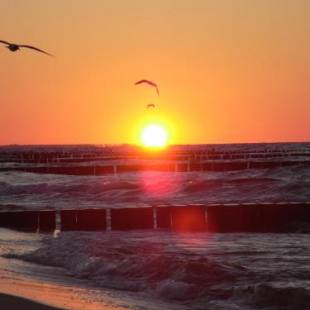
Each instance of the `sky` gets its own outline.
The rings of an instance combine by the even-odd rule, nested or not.
[[[175,144],[304,141],[310,141],[310,56],[310,0],[158,0],[154,1],[136,0],[0,0],[0,39],[20,43],[35,45],[54,54],[54,58],[28,50],[12,53],[0,45],[0,144],[63,144],[94,143],[98,144],[137,143],[141,128],[149,123],[156,122],[166,127],[169,133],[169,142]],[[160,86],[160,98],[150,87],[134,86],[134,82],[143,78],[155,80]],[[157,108],[151,111],[144,107],[153,102]]]

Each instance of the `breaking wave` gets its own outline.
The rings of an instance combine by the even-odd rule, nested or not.
[[[161,231],[137,231],[135,232],[111,232],[105,233],[69,232],[61,233],[55,238],[48,236],[44,237],[41,246],[35,250],[20,253],[12,251],[4,256],[8,258],[15,258],[38,264],[64,268],[69,275],[101,287],[138,292],[170,301],[188,305],[192,309],[286,309],[290,310],[307,309],[310,289],[308,261],[310,253],[308,235],[296,234],[211,234],[204,233],[183,234]]]
[[[152,237],[150,232],[142,233],[131,233],[129,240],[121,233],[110,233],[106,234],[96,233],[73,233],[63,233],[57,238],[50,238],[45,245],[33,252],[24,254],[10,254],[5,257],[18,258],[35,263],[65,268],[72,276],[88,280],[100,286],[117,289],[135,291],[145,291],[169,299],[186,300],[212,294],[212,286],[226,282],[232,282],[240,272],[245,272],[232,264],[215,262],[192,251],[185,251],[180,243],[180,248],[170,248],[168,243],[160,243],[158,238]]]
[[[157,203],[180,204],[193,203],[249,202],[266,201],[310,201],[309,187],[310,183],[310,166],[297,165],[295,166],[265,169],[255,169],[226,172],[190,172],[186,173],[158,172],[126,173],[115,176],[102,176],[98,177],[86,176],[39,175],[28,173],[19,173],[13,172],[0,174],[0,204],[30,205],[34,208],[51,207],[63,208],[80,207],[111,207],[112,202],[114,207],[126,207],[129,202],[135,202],[137,206]]]

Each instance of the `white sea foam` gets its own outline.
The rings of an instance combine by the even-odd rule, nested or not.
[[[255,169],[226,172],[192,172],[184,173],[162,172],[126,173],[115,176],[100,176],[96,177],[80,176],[43,175],[27,173],[20,173],[14,172],[0,173],[0,205],[13,204],[21,206],[28,206],[33,209],[50,208],[107,207],[125,207],[131,205],[141,206],[159,203],[178,204],[194,203],[239,202],[276,201],[310,201],[310,167],[301,165],[264,169]]]
[[[275,310],[280,309],[291,310],[308,309],[310,282],[310,250],[309,235],[297,234],[209,234],[205,233],[181,234],[159,231],[140,231],[135,232],[112,232],[100,233],[72,232],[60,233],[58,237],[47,236],[19,241],[6,232],[0,240],[0,254],[8,258],[15,258],[38,264],[63,268],[68,275],[96,286],[128,291],[167,300],[173,304],[182,305],[192,309],[251,310],[256,309]],[[58,208],[106,207],[113,208],[162,203],[254,202],[263,201],[310,201],[310,167],[298,164],[293,166],[265,169],[254,169],[226,172],[189,172],[183,173],[163,172],[126,173],[117,175],[95,176],[69,176],[12,172],[0,172],[0,205],[14,204],[27,209]],[[262,150],[266,145],[241,145],[232,147],[236,150]],[[273,145],[275,149],[294,149],[295,145]],[[229,150],[232,146],[217,146]]]
[[[135,232],[85,233],[79,232],[61,233],[58,238],[44,238],[40,249],[25,253],[9,253],[4,256],[11,258],[16,258],[40,264],[65,268],[68,274],[74,277],[86,280],[96,286],[142,293],[172,302],[181,302],[196,309],[226,309],[225,303],[230,304],[229,309],[304,309],[309,299],[310,279],[309,261],[310,249],[308,235],[296,234],[208,234],[204,233],[190,234],[179,234],[164,232]]]

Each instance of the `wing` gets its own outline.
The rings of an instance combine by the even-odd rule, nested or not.
[[[159,97],[159,89],[157,85],[155,86],[156,88],[156,90]]]
[[[32,49],[39,52],[43,53],[50,56],[54,56],[50,54],[45,51],[40,49],[33,46],[27,45],[18,45],[21,47]]]
[[[6,41],[2,40],[0,40],[0,43],[7,44],[5,45],[10,45],[10,43]]]
[[[159,89],[157,84],[156,83],[149,80],[143,79],[144,80],[140,80],[135,83],[135,85],[138,85],[144,83],[156,88],[156,91],[159,97]]]
[[[141,80],[135,83],[135,85],[142,84],[143,83],[148,84],[154,87],[158,86],[156,85],[157,84],[149,80],[144,79],[142,80]]]
[[[135,85],[138,85],[144,83],[149,83],[149,81],[144,79],[142,80],[140,80],[135,83]]]

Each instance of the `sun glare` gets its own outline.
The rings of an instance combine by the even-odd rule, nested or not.
[[[144,127],[141,134],[141,138],[142,144],[146,147],[161,148],[166,146],[168,137],[167,132],[164,127],[161,126],[156,124],[151,124],[145,127]]]

